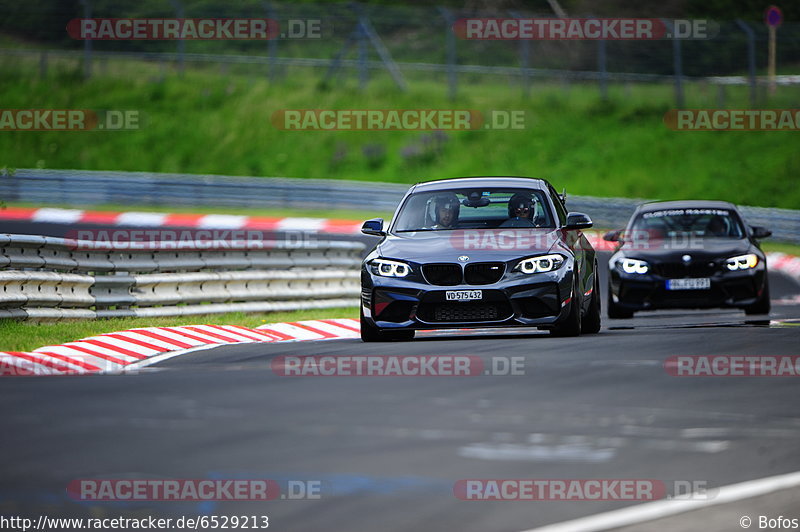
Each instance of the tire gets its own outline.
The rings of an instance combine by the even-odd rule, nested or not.
[[[613,301],[611,286],[609,282],[608,289],[608,294],[607,305],[608,317],[611,319],[628,319],[633,317],[634,312],[621,306],[617,304]]]
[[[394,340],[399,341],[409,341],[413,339],[415,335],[415,330],[384,331],[374,326],[365,319],[362,308],[360,315],[360,334],[363,342],[385,342]]]
[[[577,281],[577,276],[572,288],[572,298],[570,302],[570,309],[567,318],[550,330],[550,335],[558,337],[572,337],[579,336],[581,332],[581,306],[580,291],[576,289]],[[578,276],[577,271],[573,275]]]
[[[401,330],[399,331],[387,331],[382,333],[388,341],[409,341],[414,339],[415,335],[415,330]]]
[[[581,322],[581,334],[595,334],[599,332],[601,328],[601,320],[602,316],[601,309],[601,297],[599,291],[599,282],[597,270],[597,266],[595,266],[595,280],[593,284],[593,289],[589,305],[589,309],[587,313],[583,318]]]
[[[764,289],[758,300],[754,303],[744,308],[746,315],[763,314],[769,314],[771,307],[769,288],[769,284],[767,279],[765,279]]]
[[[368,322],[365,318],[363,314],[363,308],[360,313],[360,332],[361,338],[363,342],[375,342],[382,341],[382,337],[379,329]]]

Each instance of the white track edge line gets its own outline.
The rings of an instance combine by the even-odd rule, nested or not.
[[[170,359],[174,357],[195,352],[233,344],[204,344],[206,345],[197,346],[192,348],[168,352],[157,354],[137,362],[134,362],[123,367],[120,370],[108,372],[111,373],[125,373],[134,372],[139,369],[145,367]]]
[[[755,497],[785,489],[800,486],[800,471],[762,478],[710,489],[709,491],[718,490],[717,496],[711,499],[697,500],[707,494],[693,493],[684,500],[662,500],[636,505],[563,522],[527,530],[522,532],[584,532],[603,531],[654,520],[687,512]]]

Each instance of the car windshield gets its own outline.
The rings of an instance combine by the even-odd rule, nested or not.
[[[745,234],[740,220],[737,214],[729,210],[723,209],[709,209],[703,208],[683,209],[679,208],[645,212],[640,214],[633,223],[632,231],[646,231],[650,237],[655,239],[689,235],[694,237],[707,238],[742,238]]]
[[[464,190],[460,189],[415,193],[408,197],[397,216],[394,232],[433,231],[440,231],[459,229],[490,229],[506,227],[533,227],[555,228],[554,220],[543,191],[530,189],[490,188]]]

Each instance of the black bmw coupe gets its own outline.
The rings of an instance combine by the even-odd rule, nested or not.
[[[546,180],[520,177],[467,177],[426,182],[413,185],[403,198],[388,229],[381,218],[364,222],[362,232],[383,238],[364,260],[361,273],[361,336],[364,342],[412,339],[417,329],[531,326],[550,330],[553,335],[569,336],[599,332],[601,316],[596,254],[582,232],[593,225],[587,214],[567,212],[563,199]]]
[[[619,243],[609,262],[608,314],[610,318],[630,318],[635,311],[668,308],[703,308],[726,307],[742,308],[747,314],[764,314],[770,312],[770,302],[766,258],[759,245],[758,239],[769,237],[772,233],[765,228],[747,226],[737,208],[729,202],[692,200],[647,203],[639,207],[632,216],[625,231],[611,231],[603,239]]]

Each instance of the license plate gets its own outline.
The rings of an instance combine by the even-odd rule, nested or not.
[[[481,300],[482,298],[482,290],[452,290],[450,291],[446,291],[446,301],[458,301]]]
[[[711,281],[710,278],[692,278],[688,279],[672,279],[667,281],[666,286],[666,290],[702,290],[709,289],[711,285]]]

